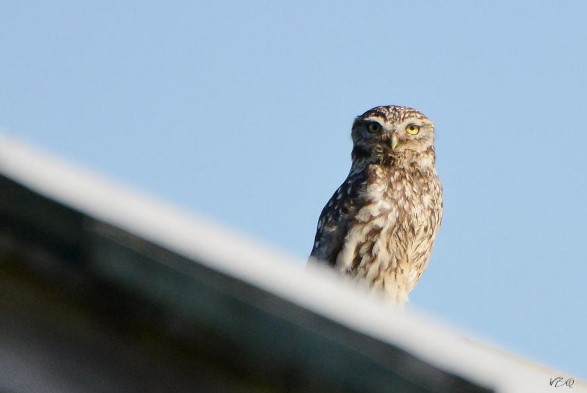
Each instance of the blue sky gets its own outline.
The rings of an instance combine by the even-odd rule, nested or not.
[[[350,165],[350,127],[355,116],[376,105],[399,104],[419,108],[436,123],[438,168],[445,190],[445,217],[430,266],[410,298],[413,306],[525,356],[583,379],[587,378],[586,300],[587,186],[587,99],[587,3],[578,1],[556,2],[534,1],[452,2],[328,1],[321,2],[117,1],[83,2],[58,0],[5,2],[0,7],[0,126],[1,130],[124,183],[221,222],[305,259],[311,248],[316,222],[323,205],[345,177]]]

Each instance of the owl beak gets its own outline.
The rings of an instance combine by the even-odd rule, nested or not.
[[[398,144],[398,138],[395,132],[392,134],[391,143],[392,150],[395,150]]]

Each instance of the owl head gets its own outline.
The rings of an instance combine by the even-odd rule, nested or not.
[[[353,151],[353,161],[382,162],[394,165],[411,165],[415,163],[423,165],[434,165],[434,125],[425,115],[414,109],[402,106],[379,106],[369,110],[355,119],[352,129]]]

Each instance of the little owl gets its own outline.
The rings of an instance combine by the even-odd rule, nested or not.
[[[378,106],[356,118],[352,127],[352,164],[348,177],[336,191],[321,212],[310,260],[322,262],[355,279],[367,282],[373,288],[387,293],[396,305],[401,306],[407,301],[409,293],[417,283],[428,263],[435,238],[441,222],[443,206],[441,185],[435,168],[434,127],[432,122],[416,109],[400,106]]]

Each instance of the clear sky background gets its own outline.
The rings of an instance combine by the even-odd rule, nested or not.
[[[399,104],[419,108],[437,124],[437,166],[445,188],[445,217],[430,265],[411,297],[411,306],[544,364],[567,371],[570,376],[587,379],[587,255],[587,23],[587,1],[499,1],[485,2],[299,1],[24,1],[0,4],[0,126],[3,131],[146,192],[223,223],[305,259],[311,249],[317,218],[326,201],[346,176],[350,165],[350,127],[355,116],[376,105]]]

